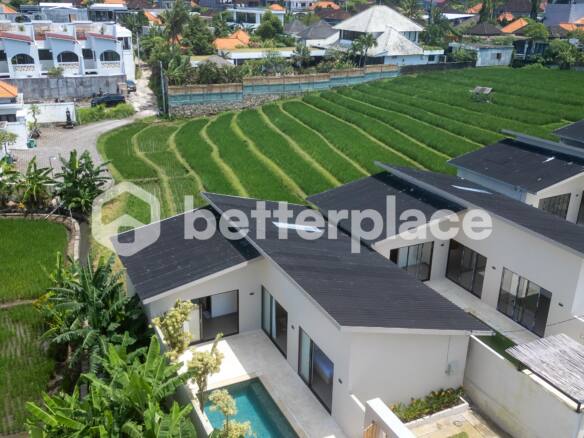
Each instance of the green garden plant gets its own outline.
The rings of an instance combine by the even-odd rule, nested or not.
[[[222,337],[221,333],[216,336],[216,337],[210,350],[208,351],[197,350],[193,351],[192,359],[188,362],[188,371],[195,382],[197,386],[197,397],[201,409],[204,408],[209,375],[219,372],[223,358],[223,354],[218,350],[218,344]]]

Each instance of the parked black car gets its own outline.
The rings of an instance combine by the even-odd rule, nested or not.
[[[128,93],[131,92],[136,92],[137,88],[136,84],[135,82],[131,80],[127,80],[127,89]]]
[[[125,102],[125,97],[120,94],[106,94],[102,96],[94,97],[91,101],[91,106],[94,107],[100,105],[104,105],[107,107],[112,107]]]

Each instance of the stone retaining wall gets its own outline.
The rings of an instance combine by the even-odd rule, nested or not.
[[[202,104],[196,104],[175,106],[170,108],[170,115],[177,117],[193,117],[207,115],[213,115],[224,111],[237,110],[256,107],[260,106],[268,102],[280,99],[283,96],[277,95],[260,95],[256,96],[245,96],[242,101],[222,102],[217,102]]]

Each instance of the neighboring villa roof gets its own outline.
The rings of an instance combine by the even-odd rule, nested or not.
[[[334,29],[350,31],[372,33],[383,33],[389,26],[399,32],[418,32],[423,31],[423,27],[391,8],[377,5],[373,6],[354,16],[336,25]]]
[[[278,4],[273,4],[269,6],[269,9],[273,11],[286,11],[286,8]]]
[[[529,15],[531,11],[531,0],[509,0],[498,9],[503,12],[510,12],[518,14],[524,14]]]
[[[112,35],[108,35],[99,33],[91,33],[89,32],[85,35],[100,39],[116,40],[116,37]]]
[[[554,133],[561,138],[564,138],[570,140],[576,141],[584,144],[584,119],[577,122],[571,124],[562,128],[555,130]]]
[[[258,222],[252,218],[251,211],[256,208],[257,200],[230,196],[204,193],[203,195],[219,213],[236,208],[250,219],[246,239],[264,256],[279,267],[288,278],[308,294],[320,308],[342,327],[356,327],[433,330],[478,331],[490,330],[484,324],[449,301],[376,252],[363,246],[360,253],[351,253],[351,246],[355,242],[347,235],[339,231],[337,239],[329,238],[328,233],[324,231],[320,237],[312,240],[302,239],[295,229],[288,229],[288,239],[279,239],[280,228],[270,220],[259,222],[260,230],[265,230],[265,238],[257,239]],[[293,213],[287,224],[294,224],[297,216],[308,207],[300,205],[288,204],[288,208]],[[278,208],[278,203],[267,201],[265,209],[272,211]]]
[[[229,36],[224,38],[216,38],[213,43],[216,49],[221,50],[225,50],[234,49],[240,47],[247,47],[250,41],[250,38],[248,33],[241,29],[238,29]]]
[[[291,22],[285,24],[284,29],[285,33],[290,34],[297,34],[303,31],[307,28],[307,26],[299,20],[297,19],[296,19]]]
[[[310,10],[314,10],[318,8],[325,9],[330,9],[337,10],[341,9],[339,5],[331,1],[318,1],[310,6],[308,9]]]
[[[363,211],[367,209],[372,209],[385,217],[387,213],[387,197],[395,196],[395,215],[397,219],[405,210],[414,209],[422,212],[428,218],[440,210],[461,211],[464,207],[448,201],[443,198],[409,183],[386,172],[378,174],[360,179],[327,191],[308,197],[307,200],[317,206],[323,215],[327,216],[327,211],[342,210],[354,210]],[[396,234],[400,224],[396,222],[396,230],[388,230],[385,222],[383,235],[373,241],[367,239],[365,243],[372,244],[386,239]],[[351,233],[351,218],[340,220],[336,225],[347,233]]]
[[[18,88],[15,86],[3,81],[0,81],[0,98],[13,98],[17,97],[18,93]]]
[[[324,20],[338,21],[342,21],[347,19],[351,17],[351,13],[342,9],[340,10],[328,9],[324,9],[318,8],[320,9],[316,9],[314,13]]]
[[[376,45],[368,50],[368,54],[372,56],[400,56],[419,55],[423,54],[424,49],[408,39],[399,32],[389,27],[376,39]]]
[[[44,34],[46,38],[60,39],[72,41],[76,41],[76,39],[74,36],[66,34],[56,33],[48,32]]]
[[[520,18],[516,20],[501,28],[501,32],[510,34],[514,33],[528,25],[530,23],[524,18]]]
[[[126,4],[125,0],[102,0],[102,3],[105,4],[117,4],[124,5]]]
[[[0,4],[0,13],[7,14],[16,14],[17,12],[16,10],[9,6],[5,4]]]
[[[567,153],[563,153],[511,139],[504,139],[497,143],[485,147],[450,160],[449,163],[457,167],[463,168],[525,190],[531,193],[535,193],[550,186],[584,172],[584,158],[574,156]]]
[[[144,14],[149,22],[156,25],[161,25],[162,23],[161,19],[157,16],[152,13],[153,12],[148,11],[144,11]]]
[[[201,279],[226,269],[228,269],[259,257],[259,253],[245,240],[231,241],[224,238],[221,234],[217,233],[207,240],[184,239],[185,215],[178,215],[144,227],[145,231],[150,227],[160,226],[160,236],[155,243],[131,256],[120,256],[135,291],[143,302],[153,298],[162,293]],[[129,231],[118,235],[120,242],[132,242],[134,238],[134,231]]]
[[[459,177],[402,167],[397,167],[386,164],[379,164],[382,168],[409,182],[468,208],[481,208],[505,221],[513,223],[522,228],[560,245],[579,254],[584,256],[584,227],[570,222],[520,201],[490,190],[482,186]]]
[[[482,22],[469,29],[463,32],[467,35],[486,36],[496,36],[502,34],[501,30],[495,26],[487,22]]]
[[[334,29],[331,25],[321,19],[319,22],[309,26],[298,34],[298,37],[304,40],[310,40],[325,39],[339,32],[338,30]]]
[[[580,25],[575,23],[559,23],[559,27],[567,31],[568,32],[572,32],[580,29],[583,30],[584,30],[584,25]]]
[[[27,42],[32,42],[32,38],[27,35],[14,33],[6,32],[0,32],[0,38],[10,39],[15,40]]]

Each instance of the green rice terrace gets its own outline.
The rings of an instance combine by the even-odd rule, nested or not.
[[[256,109],[222,113],[213,117],[168,122],[136,123],[108,133],[100,139],[100,152],[112,162],[111,169],[116,180],[130,180],[161,198],[163,217],[182,212],[184,195],[196,195],[195,204],[203,203],[198,194],[201,190],[301,203],[307,196],[379,171],[374,164],[375,160],[453,174],[455,170],[446,163],[449,159],[479,148],[503,137],[500,131],[506,129],[541,137],[553,139],[552,132],[560,126],[584,118],[584,74],[573,71],[483,68],[402,77],[277,101]],[[147,210],[136,201],[129,200],[126,209],[143,221],[148,221]],[[476,86],[493,87],[493,93],[485,99],[475,98],[471,92]]]
[[[46,329],[43,325],[42,317],[31,301],[45,292],[50,283],[47,273],[54,269],[57,253],[64,253],[66,249],[67,233],[63,225],[44,221],[36,221],[17,219],[0,219],[0,234],[3,240],[0,246],[0,266],[2,266],[2,281],[0,285],[0,435],[21,432],[24,428],[24,420],[26,416],[25,403],[31,400],[39,400],[42,392],[46,391],[55,365],[53,360],[48,357],[39,339]]]

